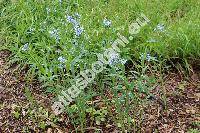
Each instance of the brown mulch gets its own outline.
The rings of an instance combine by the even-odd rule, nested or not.
[[[34,83],[27,85],[25,81],[25,72],[18,72],[17,67],[17,65],[11,66],[8,67],[6,61],[11,53],[8,51],[0,51],[0,133],[3,132],[3,133],[28,131],[30,132],[35,131],[35,132],[39,131],[43,131],[39,126],[38,128],[38,123],[29,117],[32,117],[29,115],[28,117],[28,112],[32,111],[33,115],[37,114],[37,108],[42,107],[47,107],[47,109],[50,102],[50,97],[47,97],[42,90],[42,89],[38,83]],[[27,88],[28,86],[28,88],[32,94],[35,100],[33,101],[37,101],[35,107],[32,107],[32,103],[28,100],[26,95],[25,94],[25,88]],[[20,116],[18,117],[20,118],[15,118],[13,112],[18,112]]]
[[[145,109],[145,112],[143,126],[142,130],[146,133],[156,132],[163,133],[184,133],[188,131],[190,129],[195,129],[199,131],[200,131],[199,122],[200,122],[200,71],[198,70],[194,70],[194,72],[190,75],[188,79],[183,78],[181,74],[175,73],[171,73],[167,75],[162,86],[157,87],[153,92],[156,100],[152,101]]]

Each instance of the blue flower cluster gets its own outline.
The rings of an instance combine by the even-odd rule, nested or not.
[[[73,17],[68,15],[67,17],[67,21],[72,24],[73,24],[74,31],[76,36],[78,37],[81,36],[82,32],[83,34],[84,28],[80,26],[80,23],[76,20],[78,19],[73,18]],[[77,13],[75,13],[76,18],[80,19],[80,15]]]
[[[120,57],[119,53],[115,52],[113,52],[109,54],[109,59],[108,57],[109,65],[112,66],[113,66],[119,63],[124,64],[125,64],[127,60]]]

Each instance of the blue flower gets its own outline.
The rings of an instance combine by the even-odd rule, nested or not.
[[[104,19],[103,22],[104,26],[109,27],[111,26],[112,22],[110,20],[106,19]]]
[[[75,31],[76,36],[80,36],[84,30],[82,27],[77,27],[76,26]]]
[[[109,53],[108,57],[110,57],[108,59],[109,65],[113,66],[119,63],[124,64],[125,64],[127,60],[120,57],[119,53],[115,52],[111,52],[113,53]]]
[[[147,60],[148,62],[152,61],[156,61],[156,57],[152,57],[149,53],[146,54],[142,53],[140,57],[141,60]],[[146,55],[146,56],[145,57],[145,55]]]
[[[109,53],[108,58],[109,56],[108,60],[110,66],[111,64],[111,66],[117,63],[119,59],[119,54],[116,52],[111,52],[113,53]]]
[[[75,35],[79,37],[82,33],[84,30],[84,28],[80,26],[79,22],[71,16],[68,15],[67,18],[68,22],[72,23],[73,25],[74,30],[75,34]],[[78,17],[80,17],[80,15],[78,13],[74,14]]]
[[[29,48],[29,44],[27,43],[23,46],[22,50],[25,51],[27,51]]]
[[[58,59],[59,62],[61,63],[65,63],[66,61],[67,60],[63,57],[61,55]]]
[[[68,15],[67,18],[68,22],[72,23],[74,26],[78,25],[78,23],[73,17]]]
[[[164,24],[158,24],[154,30],[154,31],[158,31],[163,32],[165,31],[165,27]]]

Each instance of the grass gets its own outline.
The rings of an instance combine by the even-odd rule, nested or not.
[[[7,49],[12,52],[10,63],[19,63],[21,71],[28,67],[27,78],[27,82],[31,84],[35,80],[39,80],[43,86],[47,93],[59,94],[63,87],[67,88],[71,86],[72,80],[80,71],[91,67],[91,64],[97,60],[95,53],[103,53],[105,49],[111,47],[111,43],[117,38],[117,31],[128,37],[128,26],[133,22],[143,13],[152,21],[149,24],[142,28],[139,34],[133,36],[133,40],[124,48],[121,48],[121,58],[128,60],[132,60],[134,67],[127,76],[125,66],[117,64],[113,67],[109,66],[100,74],[96,77],[94,82],[86,88],[76,100],[68,107],[66,107],[66,112],[69,116],[71,122],[76,131],[86,132],[87,127],[94,127],[98,131],[100,126],[113,126],[118,128],[122,131],[140,131],[143,110],[137,110],[138,107],[143,105],[150,94],[149,91],[157,85],[155,77],[149,76],[149,73],[161,73],[166,69],[168,61],[181,60],[186,69],[190,71],[189,58],[199,59],[200,55],[199,21],[200,1],[190,0],[168,0],[163,1],[155,0],[148,1],[124,0],[119,1],[113,0],[105,0],[101,1],[93,0],[86,0],[62,1],[60,4],[59,0],[54,1],[34,0],[25,0],[14,1],[0,0],[0,7],[1,18],[0,23],[0,40],[4,44],[0,49]],[[73,16],[79,24],[79,30],[84,29],[80,36],[75,35],[73,24],[67,21],[67,16]],[[110,20],[112,23],[108,27],[103,24],[104,19]],[[156,60],[146,61],[147,54],[156,58]],[[63,61],[59,61],[59,57],[62,57]],[[145,94],[146,98],[140,96]],[[142,53],[144,58],[140,57]],[[136,122],[137,118],[141,119]],[[160,25],[161,29],[157,26]]]

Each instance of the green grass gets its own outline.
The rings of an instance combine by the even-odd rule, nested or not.
[[[125,47],[121,49],[121,57],[128,60],[133,58],[133,62],[137,62],[134,70],[137,74],[137,78],[130,82],[129,78],[135,78],[134,76],[124,76],[125,70],[123,65],[118,66],[120,71],[109,67],[96,77],[94,82],[87,87],[70,107],[66,107],[66,111],[76,130],[84,132],[87,127],[112,124],[122,130],[135,131],[139,131],[140,122],[136,124],[135,119],[142,114],[142,110],[135,111],[145,100],[140,99],[140,94],[144,93],[149,96],[149,90],[156,85],[154,77],[149,77],[146,75],[148,70],[156,71],[160,71],[165,67],[165,62],[175,58],[179,58],[187,64],[189,58],[194,58],[198,59],[200,56],[200,40],[199,35],[200,28],[199,21],[200,1],[190,0],[153,0],[149,1],[145,0],[140,1],[132,0],[81,0],[59,3],[59,1],[29,0],[24,1],[20,0],[16,2],[12,1],[0,0],[0,11],[1,15],[0,24],[0,42],[4,43],[0,49],[7,49],[12,52],[10,63],[18,62],[23,70],[28,64],[27,82],[32,82],[36,79],[39,80],[47,92],[59,94],[62,88],[67,88],[71,86],[72,80],[76,74],[83,70],[91,67],[91,64],[97,60],[95,53],[103,53],[105,49],[111,47],[111,42],[117,38],[117,31],[129,38],[128,27],[134,21],[143,13],[152,21],[149,24],[142,28],[139,34],[133,36],[134,39]],[[81,15],[80,19],[77,19],[85,30],[79,38],[74,35],[73,25],[66,20],[66,15],[71,15],[74,17],[75,12]],[[99,108],[94,104],[87,104],[88,101],[92,101],[98,95],[106,108]],[[157,57],[157,61],[148,62],[140,58],[142,53]],[[102,21],[106,18],[112,22],[111,27],[105,27]],[[154,30],[158,24],[164,24],[164,32]],[[58,57],[64,57],[66,60],[61,69]],[[104,95],[108,92],[112,94],[112,100]],[[49,31],[58,30],[58,34],[51,35]],[[111,106],[116,109],[114,117]],[[26,44],[28,44],[27,50],[23,50]],[[77,57],[80,62],[74,62]],[[132,88],[138,88],[138,93]],[[152,39],[156,42],[147,42]],[[88,123],[88,114],[90,120]]]

